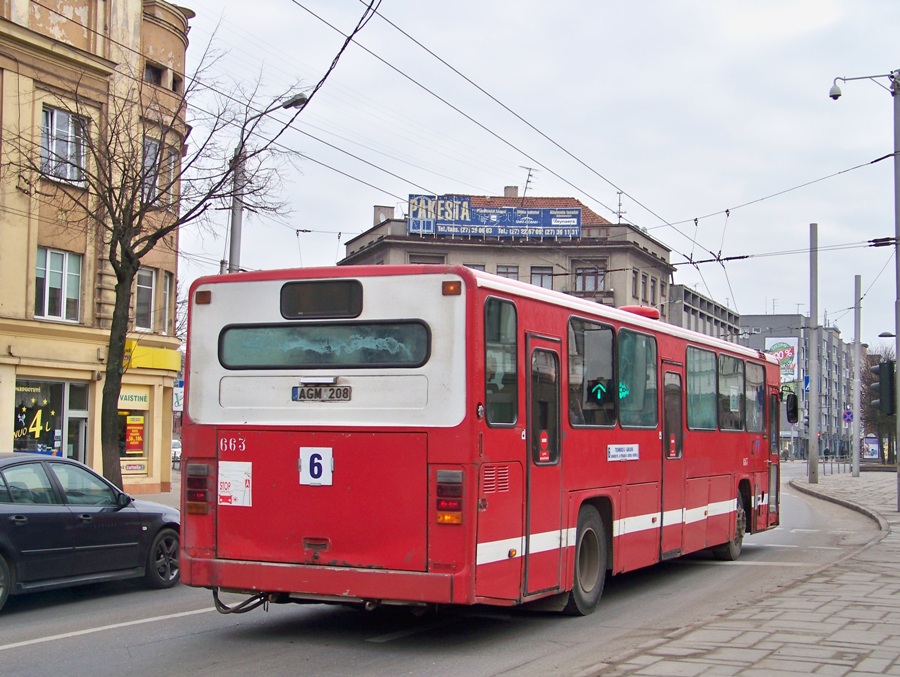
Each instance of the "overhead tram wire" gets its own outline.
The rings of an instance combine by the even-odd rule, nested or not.
[[[368,54],[407,80],[444,104],[502,143],[514,150],[578,192],[586,196],[612,213],[616,213],[613,209],[588,191],[581,188],[529,154],[504,137],[489,128],[435,92],[357,41],[356,45]],[[305,6],[298,0],[289,0],[295,5],[308,13],[339,34],[344,35],[341,30]],[[668,225],[667,221],[643,205],[626,192],[622,192],[652,214]],[[691,238],[679,229],[673,228],[686,239],[691,240]],[[701,247],[708,252],[707,248],[697,243]]]
[[[486,127],[447,102],[443,99],[398,69],[357,42],[356,44],[368,53],[418,86],[434,96],[453,109],[492,135],[522,154],[536,162],[542,167],[574,189],[582,192],[589,197],[605,208],[614,213],[612,209],[599,200],[593,197],[585,191],[581,191],[578,187],[557,174],[555,172],[536,160],[535,160],[512,144],[490,130]],[[402,202],[405,201],[405,198],[397,195],[348,173],[331,166],[326,163],[315,159],[306,154],[297,152],[283,145],[276,142],[277,135],[275,139],[269,140],[269,143],[276,145],[290,152],[294,152],[301,157],[355,181],[391,196]],[[864,166],[870,165],[892,156],[892,154],[879,158],[868,163],[864,163],[848,169],[843,170],[821,178],[760,198],[742,204],[735,207],[729,208],[732,210],[743,207],[790,192],[839,175],[851,171],[858,169]],[[643,208],[664,222],[663,225],[667,225],[671,226],[690,241],[700,246],[708,252],[709,250],[698,243],[695,239],[688,236],[673,226],[689,222],[690,220],[668,223],[661,217],[650,210],[625,191],[621,192],[633,200]],[[713,262],[717,262],[722,263],[722,261],[735,260],[746,258],[772,256],[791,253],[795,252],[776,252],[734,257],[727,257],[723,258],[714,254],[710,251],[709,253],[715,258],[702,261],[702,263]],[[333,30],[344,36],[346,38],[350,37],[345,35],[341,31],[308,9],[295,0],[292,0],[293,3],[310,14]],[[224,92],[220,92],[214,88],[207,85],[201,80],[194,78],[194,80],[204,86],[208,89],[219,94],[236,101],[235,99]],[[110,41],[122,48],[138,55],[143,56],[141,52],[119,42],[111,39]],[[66,19],[72,21],[52,8],[41,5],[54,14]],[[729,210],[721,210],[698,218],[706,218],[724,213]],[[691,257],[684,257],[689,260],[684,262],[672,263],[673,266],[692,264]],[[137,82],[141,81],[140,79],[127,74],[122,74],[127,78],[131,79]],[[95,34],[100,35],[100,33],[94,29],[86,26],[86,30]],[[196,110],[210,114],[209,112],[203,110],[197,106],[191,106]],[[381,14],[377,12],[377,4],[375,13],[384,20],[386,20]],[[316,137],[307,133],[307,135],[316,140],[321,140]],[[649,227],[648,230],[655,229],[663,226]],[[287,124],[281,132],[282,134],[290,124]],[[546,136],[539,130],[535,129],[540,135]],[[408,182],[408,180],[395,175],[396,177]],[[556,143],[551,139],[545,136],[551,143]],[[602,179],[608,182],[606,178],[598,174]],[[532,125],[523,119],[521,120],[526,124]],[[597,173],[592,168],[588,167],[591,171]],[[520,117],[512,111],[509,111],[513,114]],[[562,148],[561,148],[565,152],[569,152]],[[361,21],[362,25],[366,23]],[[349,38],[348,40],[346,44],[349,44]],[[440,57],[434,57],[440,60]],[[854,247],[845,247],[849,249]],[[430,51],[423,47],[426,51]],[[678,252],[683,256],[683,253]],[[370,17],[366,22],[372,18]],[[498,101],[502,106],[503,104]]]

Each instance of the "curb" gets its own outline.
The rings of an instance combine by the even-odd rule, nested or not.
[[[879,525],[879,529],[886,535],[891,531],[890,526],[886,519],[879,513],[865,506],[844,499],[838,498],[818,490],[812,488],[807,484],[802,484],[795,479],[791,479],[788,484],[798,491],[822,500],[837,504],[860,513],[868,517],[874,521]]]

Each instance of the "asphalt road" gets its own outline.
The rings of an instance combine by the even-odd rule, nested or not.
[[[783,491],[783,525],[775,530],[745,539],[743,556],[737,563],[721,563],[703,555],[676,560],[609,580],[597,613],[585,618],[567,618],[548,614],[487,608],[447,610],[417,618],[404,611],[365,612],[329,606],[273,606],[246,614],[225,616],[214,612],[210,592],[181,586],[167,591],[148,591],[133,583],[110,584],[11,598],[0,616],[0,675],[88,677],[159,674],[215,675],[219,677],[246,675],[427,674],[431,675],[576,674],[664,632],[698,622],[728,608],[748,604],[855,551],[875,533],[875,524],[857,513],[795,493],[785,483]],[[784,464],[784,480],[806,471],[802,463]]]

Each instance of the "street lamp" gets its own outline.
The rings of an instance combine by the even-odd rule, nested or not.
[[[894,238],[896,273],[895,316],[895,329],[893,335],[895,339],[895,355],[900,359],[900,244],[900,178],[900,70],[894,70],[887,74],[883,74],[848,78],[842,77],[836,77],[829,93],[830,98],[837,100],[842,93],[837,81],[845,82],[855,80],[868,79],[882,86],[876,79],[887,78],[890,82],[890,91],[893,98],[894,118],[893,122],[894,142],[893,156],[894,166],[894,216],[895,234]],[[897,508],[900,512],[900,459],[897,461]],[[895,441],[900,444],[900,415],[895,415],[896,422],[895,431]],[[900,379],[897,379],[895,385],[895,401],[900,403]]]
[[[247,119],[241,130],[241,141],[236,149],[232,160],[233,166],[233,183],[231,213],[228,273],[240,272],[240,259],[242,220],[244,205],[243,199],[244,179],[244,143],[243,134],[250,123],[278,109],[302,109],[308,101],[307,94],[299,93],[282,102],[273,104],[261,112]]]

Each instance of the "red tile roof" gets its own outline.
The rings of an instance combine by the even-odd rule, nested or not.
[[[607,225],[611,223],[573,197],[530,197],[476,196],[469,196],[472,207],[515,208],[582,208],[582,226],[599,225]]]

